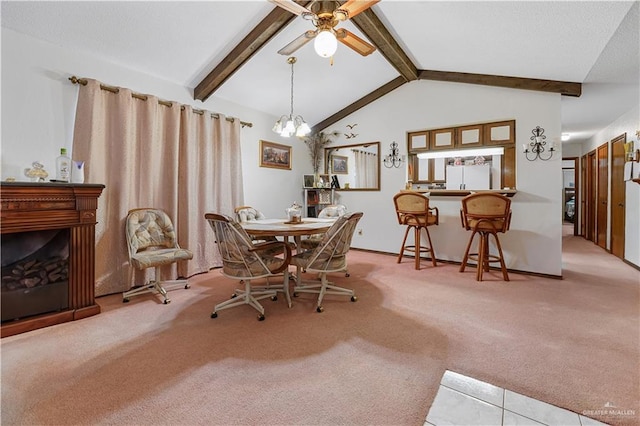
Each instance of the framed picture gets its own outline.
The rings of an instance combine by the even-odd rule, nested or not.
[[[333,173],[338,174],[348,174],[348,157],[344,156],[334,155],[332,155],[332,169]]]
[[[265,167],[281,169],[291,170],[291,146],[283,145],[271,142],[260,140],[260,167]]]
[[[313,188],[315,179],[314,175],[303,175],[303,188]]]
[[[330,177],[328,174],[319,174],[318,177],[317,187],[320,188],[329,188],[331,184]]]

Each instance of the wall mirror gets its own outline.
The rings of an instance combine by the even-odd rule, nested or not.
[[[325,173],[336,177],[340,186],[337,190],[359,190],[380,191],[380,142],[368,142],[359,144],[335,146],[324,148],[324,155]]]

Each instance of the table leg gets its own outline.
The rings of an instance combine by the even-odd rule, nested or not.
[[[290,276],[288,268],[284,270],[283,289],[288,306],[290,308],[292,307],[292,303],[290,295]]]

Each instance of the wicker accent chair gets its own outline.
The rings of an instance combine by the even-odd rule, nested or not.
[[[402,258],[406,251],[414,253],[416,270],[420,270],[420,259],[422,253],[429,253],[434,267],[437,266],[435,253],[428,228],[439,224],[439,213],[438,208],[429,206],[429,198],[418,193],[402,192],[394,196],[394,203],[397,215],[398,223],[407,227],[404,236],[397,263],[401,263]],[[410,229],[414,229],[414,245],[405,245]],[[428,241],[428,247],[421,244],[421,230],[424,229],[426,233]]]
[[[227,216],[213,213],[206,213],[205,218],[209,223],[215,233],[217,246],[223,261],[222,274],[230,278],[239,279],[244,288],[236,289],[230,299],[216,305],[211,315],[212,318],[217,318],[217,311],[243,305],[249,305],[258,311],[258,320],[264,320],[264,308],[259,301],[266,298],[277,299],[277,291],[284,292],[289,306],[292,306],[289,291],[288,267],[291,257],[291,250],[287,242],[275,241],[266,242],[255,244],[238,222]],[[279,276],[284,279],[281,285],[270,285],[268,280],[266,286],[251,286],[251,280]],[[273,255],[275,251],[284,252],[284,257]]]
[[[163,210],[152,208],[137,208],[129,211],[126,220],[125,228],[130,267],[130,282],[133,282],[134,268],[141,270],[149,268],[155,268],[154,279],[145,285],[135,286],[130,290],[123,293],[123,302],[129,302],[130,297],[147,293],[156,293],[162,295],[164,304],[168,304],[170,300],[167,291],[178,286],[190,288],[186,279],[160,281],[161,272],[160,267],[181,261],[192,259],[193,255],[191,251],[182,248],[178,245],[176,235],[170,218]]]
[[[463,228],[472,232],[460,268],[460,272],[464,272],[468,259],[475,260],[477,264],[477,281],[483,281],[483,271],[489,271],[490,262],[499,262],[504,281],[509,281],[508,273],[504,261],[501,245],[497,233],[504,233],[509,230],[511,218],[511,212],[510,208],[511,200],[507,197],[500,194],[490,193],[474,193],[462,198],[461,220]],[[497,255],[491,255],[489,249],[489,238],[491,234],[494,238],[498,253]],[[478,252],[469,254],[475,235],[479,235]]]
[[[363,215],[362,211],[346,214],[338,218],[325,234],[320,242],[314,249],[305,251],[292,256],[290,264],[296,266],[296,284],[294,288],[294,295],[301,293],[311,293],[318,294],[316,312],[323,312],[322,303],[325,295],[339,295],[350,296],[352,303],[357,300],[354,290],[337,286],[327,280],[327,273],[343,271],[347,269],[347,261],[346,256],[350,248],[351,241],[358,222]],[[320,280],[302,281],[302,275],[303,271],[320,275]]]

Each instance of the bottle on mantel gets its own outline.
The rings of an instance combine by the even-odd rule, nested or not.
[[[56,162],[56,180],[63,182],[70,182],[71,160],[67,155],[67,151],[65,148],[61,148],[60,152],[60,156],[57,157]]]

